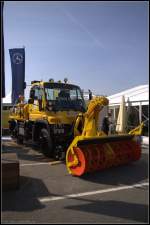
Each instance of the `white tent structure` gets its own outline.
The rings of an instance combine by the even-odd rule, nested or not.
[[[126,105],[128,101],[132,102],[132,106],[136,106],[141,104],[142,105],[149,105],[149,85],[141,85],[134,87],[135,88],[128,89],[124,91],[118,93],[110,96],[108,97],[109,101],[109,106],[121,105],[120,104],[122,96],[125,96],[125,99]]]
[[[148,121],[149,119],[149,115],[148,111],[149,105],[149,85],[147,84],[145,85],[140,85],[123,91],[110,96],[108,96],[109,102],[109,109],[111,110],[113,118],[116,122],[117,124],[117,121],[119,110],[120,105],[122,100],[122,96],[124,96],[125,100],[125,105],[135,109],[137,115],[136,116],[136,117],[139,121],[140,124],[143,121]]]
[[[11,104],[11,92],[9,93],[8,94],[5,98],[2,99],[2,103],[5,104]]]
[[[133,88],[129,89],[126,90],[110,96],[108,97],[109,101],[109,108],[114,110],[114,118],[116,118],[116,110],[120,105],[122,97],[123,95],[125,98],[125,102],[127,107],[128,106],[130,102],[130,106],[137,106],[138,108],[140,121],[141,121],[142,115],[142,107],[145,106],[149,107],[149,85],[140,85]]]

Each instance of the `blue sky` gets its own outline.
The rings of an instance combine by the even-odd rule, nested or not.
[[[40,1],[28,2],[6,1],[4,5],[4,22],[5,56],[6,92],[7,95],[11,90],[11,67],[9,53],[8,49],[25,46],[26,58],[26,81],[29,85],[32,80],[39,79],[48,80],[53,77],[56,81],[65,79],[63,77],[68,77],[69,81],[78,85],[86,91],[90,89],[97,94],[110,95],[138,85],[147,84],[149,81],[149,49],[148,42],[149,38],[148,21],[148,2],[144,1],[122,2],[115,1],[109,2],[94,2],[78,1],[74,2],[70,1],[62,2],[52,1],[48,2]]]

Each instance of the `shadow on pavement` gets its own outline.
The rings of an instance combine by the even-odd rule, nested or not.
[[[12,142],[4,143],[6,142],[2,143],[2,152],[5,153],[16,153],[18,157],[18,159],[23,160],[29,161],[44,162],[48,162],[53,160],[49,158],[44,155],[43,154],[37,146],[31,146],[31,144],[27,143],[24,145],[19,145],[14,142]]]
[[[130,164],[118,166],[119,167],[113,167],[109,168],[106,170],[102,171],[98,171],[87,174],[84,174],[80,179],[97,183],[112,185],[117,185],[122,184],[131,185],[142,181],[147,179],[148,177],[148,155],[146,154],[142,154],[142,158],[138,161],[134,162],[131,162]]]
[[[113,217],[117,217],[135,221],[140,222],[144,222],[144,223],[148,222],[148,207],[147,205],[132,203],[125,202],[121,201],[117,201],[111,200],[112,201],[107,200],[105,201],[101,200],[97,201],[91,200],[84,200],[89,202],[91,203],[68,206],[64,208],[67,209],[82,211],[90,213],[94,213]]]
[[[33,211],[33,210],[45,208],[45,206],[38,201],[38,198],[41,197],[45,197],[50,195],[49,191],[48,190],[45,185],[40,179],[22,176],[20,178],[20,186],[18,190],[15,190],[2,192],[2,211]]]

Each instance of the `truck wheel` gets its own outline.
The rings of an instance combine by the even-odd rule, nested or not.
[[[46,156],[51,157],[52,155],[52,150],[53,150],[51,137],[50,136],[47,130],[48,129],[42,128],[39,135],[39,140],[40,146],[43,152]]]
[[[17,124],[14,120],[10,120],[12,121],[9,121],[9,131],[12,138],[16,138],[17,134]]]

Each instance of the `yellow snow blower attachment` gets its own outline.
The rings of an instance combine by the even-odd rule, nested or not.
[[[124,164],[140,159],[141,153],[141,147],[138,141],[137,135],[141,135],[140,134],[143,124],[142,124],[136,129],[132,131],[128,134],[106,135],[103,131],[98,131],[98,122],[99,114],[103,107],[108,105],[108,99],[104,96],[96,97],[91,100],[88,107],[87,112],[79,114],[76,121],[74,128],[74,139],[70,145],[67,151],[66,156],[66,165],[69,173],[76,176],[80,176],[86,173],[95,171],[99,170],[103,170],[110,167]]]

